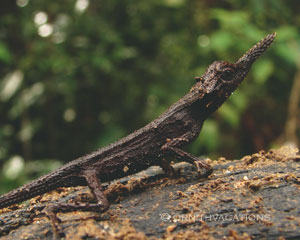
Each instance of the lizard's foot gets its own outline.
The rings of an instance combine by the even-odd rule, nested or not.
[[[198,177],[201,178],[205,178],[209,176],[213,171],[213,170],[212,166],[206,163],[205,163],[203,159],[197,159],[194,163],[197,169]],[[203,167],[206,171],[204,172],[202,171]]]
[[[53,239],[59,239],[63,236],[64,236],[61,225],[60,226],[61,220],[56,216],[57,212],[63,212],[80,211],[99,212],[103,212],[107,211],[109,207],[109,203],[108,202],[105,197],[105,199],[99,199],[98,203],[81,203],[76,204],[70,203],[63,203],[53,204],[47,207],[44,211],[49,219],[50,220],[53,231],[54,236]]]
[[[57,209],[56,205],[50,205],[44,209],[44,212],[49,219],[50,221],[53,233],[53,238],[54,240],[59,239],[62,237],[64,237],[64,234],[62,230],[61,225],[60,226],[61,221],[57,216],[56,211],[57,213],[56,209]]]

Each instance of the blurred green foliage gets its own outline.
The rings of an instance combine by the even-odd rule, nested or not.
[[[300,6],[298,1],[262,0],[245,1],[233,0],[216,1],[178,0],[149,0],[98,1],[80,0],[58,1],[3,0],[0,12],[0,149],[1,183],[0,192],[59,166],[46,159],[51,158],[66,162],[114,141],[151,121],[187,92],[194,82],[193,77],[200,76],[208,65],[215,60],[234,61],[266,34],[277,31],[276,42],[253,67],[246,80],[224,105],[206,121],[200,137],[188,147],[190,151],[198,155],[237,157],[265,148],[281,134],[285,121],[289,95],[296,69],[296,61],[299,57],[300,33]],[[16,169],[14,177],[8,176],[10,169]]]

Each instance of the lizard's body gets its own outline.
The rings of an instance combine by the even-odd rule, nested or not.
[[[101,182],[105,182],[138,172],[154,165],[160,165],[159,161],[161,157],[161,148],[166,142],[166,138],[170,139],[182,137],[187,131],[191,137],[189,141],[193,140],[192,138],[197,137],[201,129],[204,119],[200,119],[199,110],[201,103],[191,103],[186,100],[192,97],[193,93],[189,93],[173,105],[164,113],[159,117],[142,128],[119,140],[118,141],[87,155],[72,161],[64,165],[58,169],[24,186],[9,193],[5,196],[0,197],[0,208],[2,208],[28,199],[60,187],[81,186],[87,185],[83,172],[90,168],[96,169]],[[186,142],[180,142],[177,147],[178,147]]]
[[[226,100],[239,85],[247,74],[253,62],[270,46],[274,39],[276,34],[269,35],[255,45],[234,64],[221,61],[213,62],[202,76],[196,78],[197,82],[188,93],[151,123],[116,142],[87,155],[72,161],[48,174],[34,181],[8,193],[0,196],[0,209],[55,189],[59,187],[87,185],[97,200],[97,203],[83,204],[67,204],[51,205],[47,207],[46,212],[52,221],[52,224],[56,233],[58,222],[55,213],[59,211],[65,211],[80,210],[105,212],[110,205],[102,191],[101,182],[105,182],[138,172],[154,165],[159,165],[168,173],[175,174],[174,170],[166,160],[172,156],[195,164],[199,173],[201,173],[200,168],[204,168],[207,170],[206,175],[210,174],[212,170],[210,166],[194,156],[181,150],[180,147],[192,141],[199,135],[203,123],[206,118],[226,101]]]

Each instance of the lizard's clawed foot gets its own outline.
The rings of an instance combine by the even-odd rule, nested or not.
[[[205,178],[209,176],[213,171],[213,170],[212,166],[204,162],[204,160],[200,159],[196,160],[198,161],[194,161],[194,163],[197,169],[198,177],[201,178]],[[207,171],[203,172],[204,171],[200,170],[204,168]]]
[[[53,233],[53,239],[56,240],[57,240],[64,236],[64,234],[62,230],[61,225],[60,226],[61,221],[57,216],[57,206],[55,205],[51,205],[45,208],[44,212],[49,219],[52,227]]]

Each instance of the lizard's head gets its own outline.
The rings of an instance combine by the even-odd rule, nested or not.
[[[255,45],[240,58],[237,62],[233,64],[228,62],[222,61],[215,61],[208,67],[206,71],[201,77],[195,78],[197,82],[190,91],[196,93],[197,91],[201,95],[211,96],[209,102],[214,103],[216,108],[220,106],[231,94],[239,85],[243,80],[249,71],[252,63],[266,51],[272,43],[277,33],[273,33],[268,35],[260,41]]]

